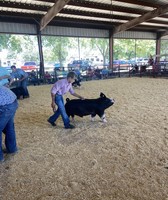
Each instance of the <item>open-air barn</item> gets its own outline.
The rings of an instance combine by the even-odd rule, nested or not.
[[[62,77],[55,77],[51,85],[44,81],[38,85],[28,84],[30,98],[18,99],[18,108],[14,120],[18,150],[16,154],[9,154],[3,151],[4,159],[0,164],[0,200],[7,200],[138,200],[168,200],[168,91],[167,87],[168,63],[166,59],[166,50],[161,49],[168,39],[168,0],[162,0],[42,0],[0,0],[0,36],[5,35],[31,35],[37,38],[37,46],[39,54],[39,79],[43,80],[45,69],[45,58],[43,38],[48,36],[59,37],[98,38],[108,40],[108,69],[110,73],[109,77],[97,79],[85,76],[81,82],[81,87],[73,87],[74,91],[85,99],[98,99],[101,93],[105,94],[109,99],[115,99],[114,104],[105,110],[106,122],[102,121],[97,114],[92,122],[89,115],[82,117],[76,116],[73,122],[70,116],[71,123],[76,127],[72,129],[65,129],[61,116],[56,122],[56,126],[52,126],[47,120],[53,113],[51,106],[51,86]],[[136,65],[136,69],[130,65],[128,69],[124,71],[120,70],[120,65],[116,72],[114,68],[115,43],[116,39],[145,40],[153,40],[154,48],[155,62],[150,65]],[[0,99],[0,128],[5,121],[2,117],[3,109],[2,99]],[[2,138],[2,149],[5,150],[5,132],[0,129]],[[78,99],[67,92],[63,97],[65,103],[67,98],[71,99]],[[164,54],[165,61],[160,60],[162,54]],[[134,52],[136,53],[136,43]]]

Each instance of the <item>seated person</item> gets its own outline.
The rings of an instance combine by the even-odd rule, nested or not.
[[[95,78],[101,79],[101,72],[99,68],[97,67],[94,72],[95,76]]]
[[[151,54],[148,61],[149,66],[150,65],[153,65],[154,64],[154,60]]]
[[[105,66],[102,70],[102,79],[107,78],[108,78],[108,70]]]
[[[51,82],[52,77],[51,76],[48,72],[47,70],[44,75],[44,76],[46,83],[50,84]]]
[[[36,72],[33,70],[32,70],[29,75],[30,81],[34,86],[37,84],[39,85],[40,84],[38,79],[37,76]]]
[[[75,81],[72,83],[72,86],[75,87],[79,86],[80,87],[81,86],[80,81],[81,83],[81,75],[80,70],[76,68],[74,71],[76,75]]]
[[[94,74],[94,71],[89,67],[87,72],[87,76],[90,78],[92,78]]]

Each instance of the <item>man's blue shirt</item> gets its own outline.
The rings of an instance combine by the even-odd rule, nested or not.
[[[28,77],[28,74],[23,70],[18,68],[17,70],[16,68],[16,71],[11,73],[11,77],[14,78],[22,79],[20,78],[24,77]]]
[[[0,86],[0,106],[2,106],[13,103],[16,99],[16,95],[8,88],[4,86]]]
[[[3,76],[9,75],[10,77],[10,74],[6,68],[2,67],[0,67],[0,77]],[[2,86],[10,82],[8,80],[7,78],[5,79],[0,80],[0,86]]]

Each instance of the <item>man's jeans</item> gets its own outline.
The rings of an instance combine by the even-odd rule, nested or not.
[[[17,151],[16,137],[15,133],[14,120],[15,113],[18,107],[18,104],[16,99],[12,104],[4,105],[5,106],[0,106],[0,161],[3,160],[2,142],[2,131],[5,135],[5,141],[6,151],[9,153],[13,153]]]
[[[26,79],[22,80],[24,81],[18,82],[18,87],[22,87],[24,90],[24,96],[29,96],[29,93],[27,87],[28,81],[27,77]]]
[[[61,114],[62,120],[63,118],[64,125],[65,127],[69,126],[70,121],[68,116],[67,115],[65,110],[64,101],[62,95],[56,95],[55,100],[55,102],[58,107],[56,111],[49,119],[51,122],[55,122]]]

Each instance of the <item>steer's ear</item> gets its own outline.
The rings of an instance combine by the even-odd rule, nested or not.
[[[100,96],[101,98],[105,98],[106,97],[101,91]]]

